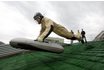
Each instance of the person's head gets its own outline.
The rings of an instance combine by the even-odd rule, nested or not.
[[[78,31],[79,33],[79,30]]]
[[[82,30],[83,32],[83,29]]]
[[[42,19],[44,16],[39,12],[35,14],[33,18],[35,19],[33,20],[35,20],[40,24]]]

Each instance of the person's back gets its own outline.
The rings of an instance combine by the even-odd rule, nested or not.
[[[81,32],[82,37],[85,37],[85,31],[83,31],[83,28]]]
[[[58,24],[50,19],[46,17],[43,18],[41,24],[42,22],[42,26],[48,25],[52,25],[53,27],[53,32],[63,37],[66,37],[70,39],[71,37],[72,39],[73,34],[66,29],[66,28],[59,24]],[[46,27],[44,28],[43,26],[44,30]]]

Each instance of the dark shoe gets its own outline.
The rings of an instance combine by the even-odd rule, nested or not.
[[[84,40],[82,38],[81,43],[84,44]]]

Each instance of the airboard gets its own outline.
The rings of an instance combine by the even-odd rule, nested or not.
[[[18,48],[30,50],[40,50],[52,52],[60,53],[64,51],[64,49],[60,44],[52,43],[48,43],[35,41],[30,39],[22,38],[14,38],[16,39],[12,39],[10,42],[10,45],[15,48]]]

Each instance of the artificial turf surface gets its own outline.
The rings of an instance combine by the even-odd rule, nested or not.
[[[21,54],[9,57],[8,58],[0,59],[0,70],[104,70],[104,41],[99,41],[95,42],[89,42],[86,44],[79,44],[81,43],[77,44],[69,45],[64,45],[64,49],[65,48],[63,53],[58,54],[58,53],[45,52],[41,51],[34,51],[21,53]]]

